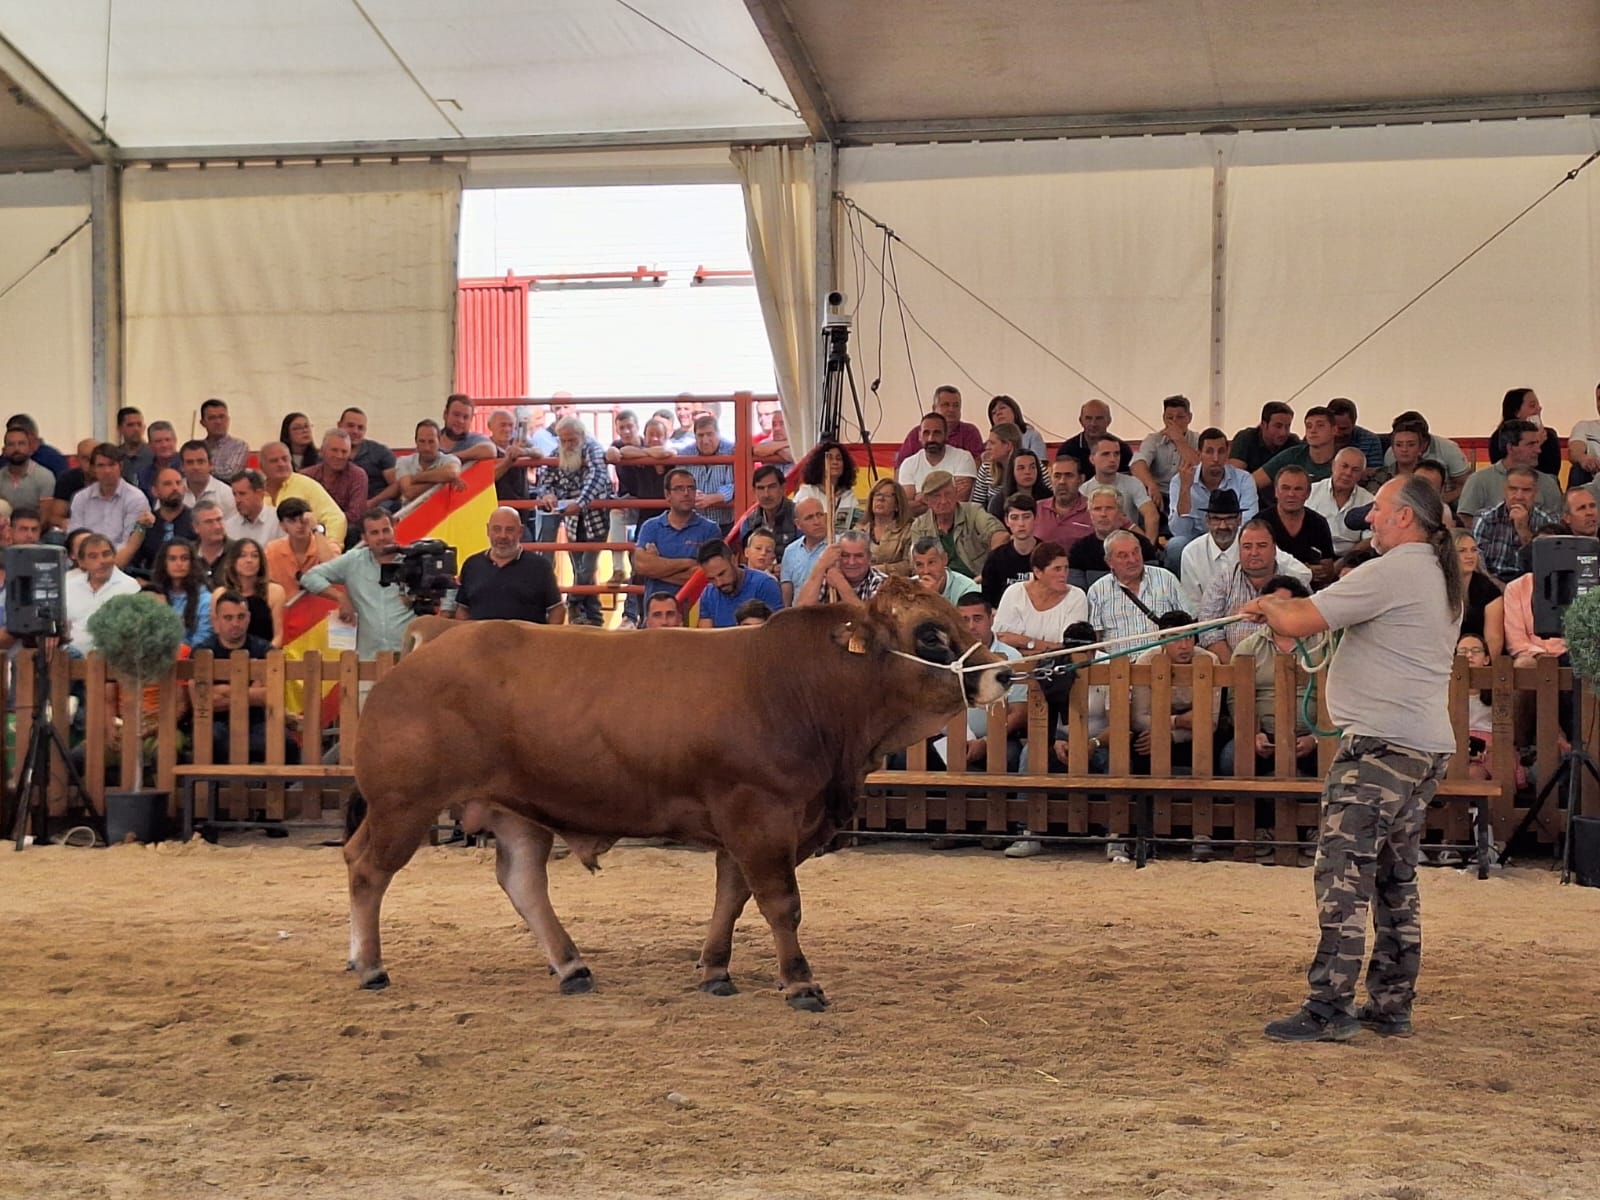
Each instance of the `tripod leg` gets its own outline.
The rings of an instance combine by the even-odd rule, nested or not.
[[[17,806],[12,833],[15,851],[25,849],[28,820],[33,815],[36,820],[36,837],[46,832],[44,815],[35,813],[35,804],[44,804],[43,787],[39,785],[37,769],[40,753],[44,751],[43,730],[49,727],[37,720],[32,727],[19,778],[17,793]]]
[[[1523,819],[1507,839],[1501,858],[1502,865],[1509,865],[1511,858],[1511,845],[1530,829],[1537,819],[1550,795],[1573,775],[1572,756],[1570,751],[1562,760],[1558,768],[1544,784]]]

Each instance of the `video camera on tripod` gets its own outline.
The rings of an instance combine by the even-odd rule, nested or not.
[[[417,615],[436,614],[445,595],[457,586],[457,550],[440,539],[424,539],[395,548],[396,558],[380,564],[379,586],[388,587],[398,585],[410,598],[410,606]]]
[[[872,451],[870,436],[850,362],[848,348],[852,317],[842,311],[845,300],[843,292],[831,291],[826,296],[821,329],[824,369],[818,424],[818,441],[839,441],[843,417],[844,390],[847,383],[852,402],[854,419],[864,447],[870,477],[876,481],[877,471]]]

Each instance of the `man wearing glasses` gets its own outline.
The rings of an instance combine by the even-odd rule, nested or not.
[[[664,491],[668,506],[667,510],[645,521],[638,529],[634,569],[645,580],[644,609],[648,610],[650,598],[657,593],[676,593],[697,569],[697,554],[701,546],[722,536],[718,524],[695,511],[696,483],[694,475],[686,469],[676,468],[666,474]]]

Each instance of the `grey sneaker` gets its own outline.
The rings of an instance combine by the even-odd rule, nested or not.
[[[1292,1016],[1266,1024],[1263,1033],[1269,1039],[1286,1042],[1348,1041],[1360,1033],[1361,1025],[1355,1017],[1342,1014],[1324,1018],[1303,1007]]]
[[[1385,1037],[1410,1037],[1413,1032],[1411,1017],[1409,1012],[1384,1013],[1374,1008],[1369,1003],[1364,1005],[1358,1010],[1357,1019],[1361,1026]]]
[[[1127,843],[1119,841],[1108,842],[1106,849],[1106,857],[1109,862],[1123,864],[1132,862]]]
[[[1014,858],[1022,858],[1036,856],[1042,853],[1043,847],[1041,841],[1025,837],[1011,843],[1003,852],[1005,857]]]

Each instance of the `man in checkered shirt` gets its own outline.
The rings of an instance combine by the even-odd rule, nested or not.
[[[1113,639],[1147,633],[1155,639],[1159,614],[1184,608],[1182,590],[1176,577],[1163,568],[1144,564],[1140,541],[1126,529],[1111,532],[1104,542],[1105,554],[1110,573],[1095,582],[1088,591],[1091,621],[1103,639]],[[1136,648],[1144,643],[1134,642],[1117,647],[1120,651]]]
[[[1527,467],[1511,467],[1505,472],[1504,497],[1501,503],[1480,513],[1473,529],[1481,560],[1486,570],[1504,583],[1523,573],[1522,552],[1541,528],[1557,522],[1559,518],[1537,505],[1537,472]]]
[[[568,542],[604,542],[609,524],[609,511],[587,507],[594,501],[611,498],[614,494],[603,448],[576,417],[565,417],[554,426],[560,447],[555,461],[540,468],[531,491],[543,508],[564,516]],[[569,623],[601,625],[602,617],[598,596],[591,594],[569,598]],[[596,551],[571,553],[573,584],[590,586],[595,582]]]

